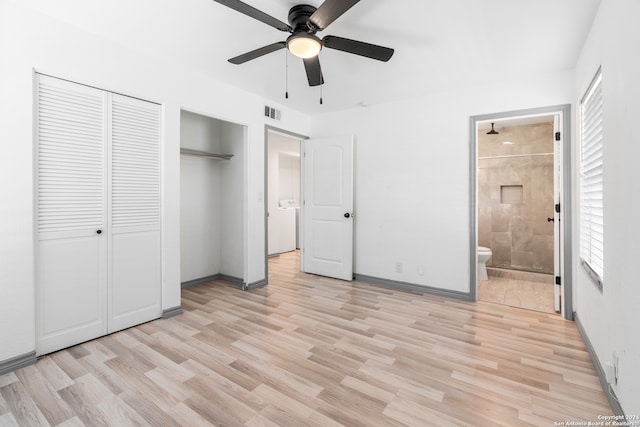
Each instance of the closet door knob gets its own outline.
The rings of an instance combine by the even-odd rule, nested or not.
[[[344,216],[346,218],[350,218],[351,216],[351,214],[349,213],[345,213]]]
[[[102,232],[101,228],[100,230],[99,228],[96,232],[97,234],[101,234]]]

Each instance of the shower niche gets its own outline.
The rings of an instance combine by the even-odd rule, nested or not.
[[[523,199],[523,185],[500,185],[500,200],[502,204],[511,204],[522,203]]]

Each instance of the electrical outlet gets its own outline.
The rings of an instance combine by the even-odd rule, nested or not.
[[[615,385],[615,369],[612,361],[607,361],[604,366],[604,370],[606,381],[609,384]]]
[[[398,261],[395,264],[395,269],[396,273],[402,273],[403,271],[403,263]]]
[[[418,265],[417,268],[417,274],[421,276],[425,275],[424,274],[424,266],[422,265]]]

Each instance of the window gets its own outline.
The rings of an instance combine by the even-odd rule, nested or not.
[[[580,256],[582,265],[597,285],[602,288],[604,271],[603,254],[604,250],[603,215],[603,123],[602,77],[600,69],[581,101],[580,110],[581,123],[580,136]]]

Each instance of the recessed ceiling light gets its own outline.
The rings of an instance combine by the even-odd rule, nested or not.
[[[509,141],[505,141],[504,140],[503,145],[512,145],[515,143],[510,141]]]

